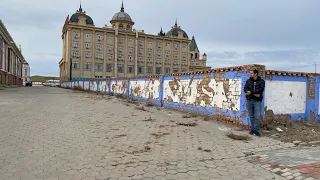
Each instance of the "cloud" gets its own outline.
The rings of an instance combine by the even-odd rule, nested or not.
[[[320,40],[320,19],[318,15],[320,8],[320,0],[303,1],[299,0],[272,0],[264,1],[248,0],[244,1],[232,0],[227,1],[221,0],[197,0],[197,2],[181,0],[172,1],[164,0],[154,3],[153,1],[141,0],[130,1],[124,0],[125,10],[135,22],[135,28],[149,33],[156,34],[160,31],[161,25],[165,32],[169,31],[177,17],[179,26],[186,31],[189,36],[195,35],[201,53],[206,52],[208,56],[208,64],[214,67],[221,67],[253,63],[266,64],[268,68],[288,69],[299,66],[295,71],[308,71],[313,72],[313,62],[319,62]],[[58,63],[61,59],[62,47],[61,32],[66,16],[71,15],[79,8],[80,0],[58,0],[54,1],[34,0],[23,1],[19,0],[1,1],[0,16],[17,44],[21,44],[25,58],[30,63],[32,70],[37,73],[45,73],[49,72],[59,76]],[[92,17],[97,27],[101,27],[108,24],[114,14],[120,10],[121,1],[103,0],[96,0],[92,2],[84,0],[81,7]]]

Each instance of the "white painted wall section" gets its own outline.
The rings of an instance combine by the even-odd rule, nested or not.
[[[153,84],[151,80],[150,81],[146,81],[140,80],[138,81],[130,81],[130,88],[133,94],[133,96],[138,96],[144,98],[149,98],[150,95],[153,96],[153,99],[159,99],[160,95],[159,96],[160,86],[160,81],[155,79]],[[140,92],[139,93],[135,93],[133,89],[140,88]]]
[[[266,80],[265,83],[265,107],[266,105],[268,110],[272,110],[274,114],[278,114],[299,113],[305,113],[306,104],[307,84],[306,82],[281,81],[274,81]]]
[[[211,79],[211,82],[207,85],[215,92],[210,92],[206,91],[206,89],[202,87],[202,90],[204,94],[208,95],[211,100],[210,106],[214,107],[215,105],[220,108],[227,109],[231,110],[230,103],[234,104],[233,110],[240,110],[240,101],[241,83],[241,79],[229,80],[229,93],[225,92],[223,86],[223,82],[216,82],[215,79]],[[170,88],[169,82],[173,80],[164,80],[164,99],[168,99],[170,96],[173,100],[173,102],[185,104],[195,104],[196,98],[202,96],[197,91],[197,86],[201,81],[200,79],[196,79],[189,85],[190,80],[183,80],[179,81],[179,88],[178,92],[174,95]],[[205,106],[205,102],[202,100],[200,104],[201,106]]]
[[[84,88],[85,90],[89,90],[89,81],[84,81]]]
[[[98,89],[99,87],[99,92],[107,92],[108,90],[107,82],[105,81],[100,81],[99,84]]]

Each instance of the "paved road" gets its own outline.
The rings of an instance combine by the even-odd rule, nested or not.
[[[193,119],[183,119],[180,113],[154,107],[146,107],[147,111],[138,110],[135,105],[126,103],[114,97],[108,98],[103,98],[94,94],[81,93],[53,87],[25,87],[8,89],[0,92],[0,179],[7,180],[7,179],[36,180],[40,179],[61,180],[68,179],[83,180],[117,179],[121,180],[132,179],[153,179],[157,180],[166,179],[250,179],[254,180],[265,179],[286,179],[275,173],[271,172],[274,168],[263,163],[256,163],[250,160],[256,157],[248,154],[258,154],[262,152],[267,152],[292,146],[267,138],[254,138],[246,143],[232,140],[225,136],[226,127],[220,124],[198,120],[198,125],[193,127],[178,126],[176,122],[189,121]]]

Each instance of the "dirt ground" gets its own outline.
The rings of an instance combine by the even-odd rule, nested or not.
[[[320,122],[314,123],[316,122],[306,121],[271,121],[267,123],[263,122],[262,133],[260,133],[264,136],[268,136],[275,139],[285,142],[291,142],[302,145],[320,145],[320,126]],[[277,131],[277,128],[281,128],[279,129]],[[315,141],[319,141],[319,142],[315,142]]]

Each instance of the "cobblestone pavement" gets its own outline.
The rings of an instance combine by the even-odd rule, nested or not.
[[[117,179],[121,180],[132,179],[153,179],[157,180],[166,179],[236,179],[250,180],[269,179],[287,179],[276,173],[273,173],[274,169],[268,169],[261,158],[267,157],[266,161],[272,161],[288,151],[286,149],[294,145],[279,142],[275,140],[263,137],[259,138],[255,137],[251,140],[246,142],[232,140],[225,136],[226,127],[220,124],[198,120],[198,125],[193,127],[179,126],[177,122],[190,121],[196,118],[182,119],[181,113],[154,107],[146,107],[146,111],[137,110],[135,105],[125,103],[114,97],[110,99],[95,95],[50,87],[25,87],[9,89],[0,92],[0,180],[10,180],[36,180],[40,179],[61,180],[67,179],[84,180]],[[302,154],[294,161],[287,163],[297,165],[301,161],[305,161]],[[307,161],[314,164],[318,159],[307,157]],[[294,150],[290,151],[294,157]]]

